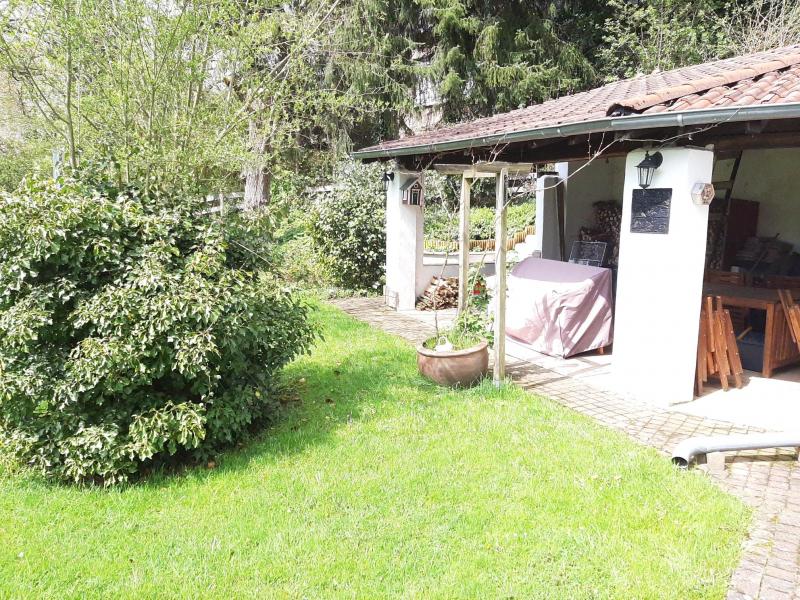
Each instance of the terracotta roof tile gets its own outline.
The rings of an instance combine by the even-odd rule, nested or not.
[[[793,46],[622,80],[587,91],[566,96],[516,110],[459,124],[446,126],[420,134],[382,143],[363,151],[390,151],[402,148],[431,145],[443,142],[476,140],[475,145],[480,145],[480,138],[598,119],[615,114],[676,112],[726,106],[744,106],[800,102],[800,44]]]

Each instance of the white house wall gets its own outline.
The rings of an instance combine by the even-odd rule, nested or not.
[[[421,206],[410,206],[402,203],[402,186],[408,181],[419,176],[419,174],[396,171],[394,180],[389,182],[386,199],[386,296],[389,303],[399,310],[410,310],[414,308],[418,289],[421,285],[423,254],[423,214]]]
[[[605,159],[597,159],[583,169],[587,161],[574,161],[567,163],[568,180],[566,186],[565,217],[565,248],[568,255],[573,242],[578,239],[578,232],[581,227],[591,227],[594,223],[594,213],[593,204],[599,201],[614,200],[621,203],[623,193],[625,170],[625,156]]]
[[[616,301],[613,370],[617,385],[639,398],[661,407],[692,400],[708,219],[708,206],[696,205],[691,198],[692,187],[696,182],[709,183],[712,175],[713,153],[705,149],[670,148],[661,150],[664,162],[655,174],[651,188],[672,188],[668,234],[631,232],[632,194],[639,187],[636,165],[644,158],[644,151],[634,151],[627,156]]]
[[[549,175],[538,178],[536,184],[535,207],[535,225],[533,237],[533,250],[539,252],[542,258],[556,260],[561,260],[558,238],[557,197],[557,187],[560,176]]]
[[[800,251],[800,149],[787,149],[750,150],[744,151],[731,197],[747,200],[754,200],[759,202],[758,236],[771,237],[780,233],[779,239],[792,243],[795,247],[795,251]],[[726,176],[732,161],[721,161],[720,169],[715,169],[715,177]]]

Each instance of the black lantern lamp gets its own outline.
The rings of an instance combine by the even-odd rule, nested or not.
[[[663,155],[659,152],[655,152],[652,156],[647,151],[644,158],[637,166],[638,172],[639,184],[642,189],[646,189],[651,185],[654,173],[660,166],[663,161]]]
[[[388,171],[384,171],[383,176],[382,174],[382,179],[384,186],[384,190],[388,190],[389,183],[394,180],[394,172]]]

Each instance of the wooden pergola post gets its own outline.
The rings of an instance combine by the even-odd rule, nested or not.
[[[496,206],[495,229],[495,276],[496,284],[495,288],[494,343],[494,358],[493,381],[496,386],[501,385],[505,379],[505,343],[506,327],[505,323],[506,311],[506,248],[507,238],[506,215],[506,185],[508,172],[508,168],[502,168],[496,175]]]
[[[495,256],[495,272],[494,333],[494,361],[493,382],[498,386],[505,381],[505,318],[507,289],[506,278],[506,246],[507,242],[506,199],[507,180],[509,173],[517,175],[527,175],[532,169],[532,163],[508,163],[492,162],[468,165],[458,164],[438,164],[434,166],[438,172],[449,175],[460,175],[462,179],[460,214],[459,247],[460,265],[459,310],[463,309],[471,291],[467,289],[469,270],[469,213],[471,186],[475,179],[495,177],[496,182]]]
[[[458,312],[460,313],[466,309],[469,290],[468,288],[470,253],[469,245],[470,239],[470,212],[471,190],[472,180],[464,174],[462,177],[459,214],[459,281]]]

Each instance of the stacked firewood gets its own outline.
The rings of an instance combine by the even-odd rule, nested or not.
[[[459,286],[457,277],[437,277],[433,278],[431,283],[420,297],[416,305],[417,310],[435,310],[458,307],[458,302]]]
[[[621,227],[622,207],[617,201],[602,201],[594,203],[595,215],[595,221],[598,228],[608,233],[619,237]]]
[[[725,203],[721,200],[714,200],[709,207],[709,212],[707,233],[706,256],[706,265],[709,270],[723,270],[723,264],[722,266],[724,252],[726,224]]]
[[[610,266],[616,266],[618,262],[618,253],[621,225],[621,216],[622,210],[620,204],[614,201],[600,202],[593,203],[595,222],[593,228],[583,227],[579,230],[578,241],[596,241],[608,243],[607,261]]]

